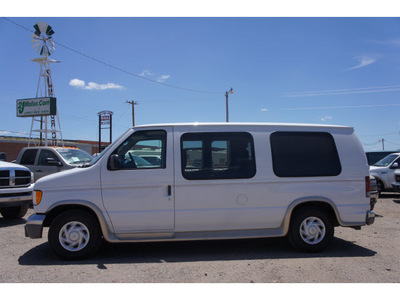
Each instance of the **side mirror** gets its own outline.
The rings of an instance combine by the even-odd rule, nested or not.
[[[47,158],[46,161],[47,165],[56,166],[62,166],[62,163],[59,161],[57,161],[53,158]]]
[[[390,169],[395,169],[399,168],[399,164],[397,162],[393,163],[390,167]]]
[[[119,158],[118,154],[113,154],[109,157],[108,162],[108,169],[111,170],[117,170],[121,169]]]

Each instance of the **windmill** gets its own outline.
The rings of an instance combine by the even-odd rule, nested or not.
[[[51,26],[44,22],[39,22],[33,26],[35,29],[35,33],[31,35],[32,39],[32,46],[41,57],[33,59],[31,60],[40,64],[40,69],[39,78],[36,95],[36,98],[43,97],[55,97],[53,84],[50,67],[50,64],[55,63],[59,63],[61,62],[48,57],[55,51],[55,45],[52,36],[55,33]],[[48,134],[51,133],[51,141],[54,147],[57,145],[57,131],[60,135],[60,139],[62,146],[64,146],[58,114],[58,108],[56,111],[56,115],[47,116],[32,117],[30,136],[28,145],[29,147],[31,141],[33,132],[40,132],[40,145],[42,145],[43,137],[44,134],[44,145],[48,146],[49,141]],[[35,122],[40,122],[40,129],[34,129]],[[51,129],[48,128],[48,117],[50,119]],[[57,117],[58,129],[56,127],[56,119]]]
[[[54,41],[52,40],[52,36],[54,33],[53,29],[47,23],[43,22],[39,22],[33,26],[35,29],[35,33],[30,36],[34,39],[32,41],[33,47],[41,56],[45,55],[49,56],[50,55],[54,52],[55,48]],[[40,54],[39,52],[40,49]]]

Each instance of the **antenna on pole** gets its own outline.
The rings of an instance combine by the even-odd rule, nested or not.
[[[136,101],[130,100],[132,101],[126,101],[127,104],[131,104],[132,106],[132,124],[134,128],[135,125],[135,115],[134,106],[140,104]]]
[[[35,33],[31,35],[32,39],[32,47],[42,56],[31,60],[40,64],[40,70],[36,96],[36,98],[43,97],[48,97],[55,98],[55,94],[53,84],[50,67],[50,63],[59,63],[61,62],[48,57],[54,52],[55,48],[54,42],[51,37],[54,33],[53,29],[46,22],[39,22],[33,26],[35,29]],[[57,132],[59,133],[62,146],[64,146],[57,107],[55,113],[49,115],[33,115],[28,146],[29,146],[32,138],[32,132],[40,132],[40,145],[43,145],[43,133],[44,135],[44,145],[48,147],[48,134],[51,133],[52,145],[57,146]],[[40,123],[40,129],[33,129],[35,121]],[[50,117],[50,125],[51,129],[48,128],[48,117]],[[58,131],[56,128],[56,118],[58,125]]]

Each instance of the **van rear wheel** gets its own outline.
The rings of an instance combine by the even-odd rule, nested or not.
[[[65,211],[54,219],[50,226],[48,234],[48,241],[50,246],[55,253],[63,258],[75,260],[83,258],[94,254],[100,245],[101,241],[101,231],[95,217],[91,214],[82,210],[76,210]]]
[[[312,207],[313,208],[305,208],[298,211],[292,218],[288,234],[288,238],[291,245],[298,250],[304,252],[319,252],[326,248],[332,241],[334,234],[334,227],[328,213],[320,209]]]

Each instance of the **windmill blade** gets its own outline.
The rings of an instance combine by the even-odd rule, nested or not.
[[[39,44],[42,42],[39,40],[34,39],[30,41],[32,42],[30,43],[35,44]]]
[[[37,30],[38,29],[41,34],[47,33],[46,32],[49,25],[47,23],[43,22],[38,22],[34,27],[36,28],[35,26],[37,26]]]
[[[41,38],[37,35],[35,34],[34,34],[31,35],[32,38],[37,40]]]
[[[50,37],[55,33],[54,31],[50,25],[48,25],[46,31],[46,35]]]
[[[40,46],[41,48],[41,43],[39,42],[32,45],[32,47],[36,50],[34,51],[39,52]]]
[[[55,48],[55,45],[53,41],[52,40],[48,40],[47,44],[50,51],[53,52],[54,52]]]
[[[41,32],[39,27],[38,24],[38,23],[33,26],[35,29],[35,33],[34,34],[38,36],[40,36]]]
[[[40,53],[40,55],[43,55],[45,52],[46,54],[47,48],[44,44],[41,48]]]

